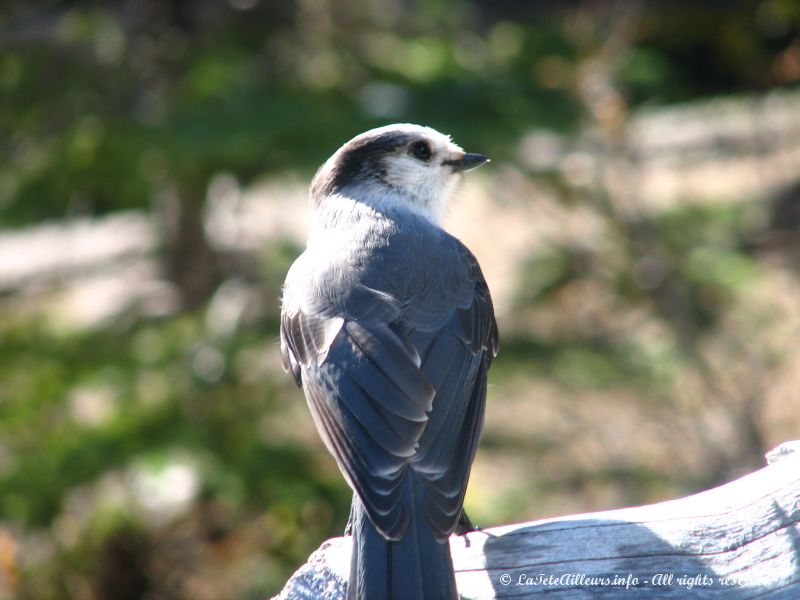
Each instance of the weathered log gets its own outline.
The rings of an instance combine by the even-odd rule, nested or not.
[[[543,597],[558,599],[633,598],[764,599],[800,599],[800,442],[788,442],[767,455],[769,466],[732,482],[692,496],[646,506],[571,516],[492,528],[450,538],[459,592],[464,599],[493,599]],[[279,600],[331,600],[344,598],[352,538],[342,537],[326,541],[294,575],[279,596]]]

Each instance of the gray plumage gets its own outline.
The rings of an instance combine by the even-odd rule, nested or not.
[[[498,335],[489,291],[476,259],[463,244],[438,226],[444,206],[461,173],[487,160],[483,156],[468,154],[433,129],[410,125],[395,125],[367,132],[345,144],[319,171],[311,187],[313,221],[307,249],[292,266],[285,282],[281,327],[281,348],[284,365],[303,389],[319,433],[354,492],[352,519],[354,542],[348,598],[441,599],[457,597],[448,540],[460,516],[470,470],[483,424],[487,369],[498,348]]]

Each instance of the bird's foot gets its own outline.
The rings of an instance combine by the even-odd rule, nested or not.
[[[455,529],[455,533],[458,535],[465,535],[468,533],[481,530],[481,528],[473,524],[469,518],[464,510],[462,510]]]

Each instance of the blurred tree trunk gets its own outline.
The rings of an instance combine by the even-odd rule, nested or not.
[[[165,277],[174,284],[179,293],[181,310],[190,311],[202,306],[210,297],[223,278],[219,257],[208,242],[204,226],[204,202],[209,174],[199,170],[176,169],[174,165],[170,175],[171,181],[162,197],[159,207],[163,240]],[[149,5],[141,5],[137,7],[140,12],[137,20],[140,30],[161,32],[162,36],[172,31],[189,38],[196,34],[195,13],[196,7],[188,0],[157,0]],[[151,61],[149,73],[143,76],[149,90],[165,96],[173,91],[184,75],[178,65],[166,55],[156,54]],[[149,41],[145,38],[140,43],[147,45]]]
[[[222,280],[222,274],[219,257],[209,243],[204,229],[202,191],[195,186],[177,183],[165,194],[161,205],[165,254],[164,261],[165,275],[176,287],[180,295],[180,308],[188,312],[201,306],[208,300]]]

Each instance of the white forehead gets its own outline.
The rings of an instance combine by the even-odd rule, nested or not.
[[[425,138],[433,145],[434,149],[456,151],[463,151],[461,147],[454,143],[449,136],[442,133],[430,127],[407,123],[400,123],[383,126],[366,131],[355,138],[356,140],[363,137],[379,136],[383,134],[392,133],[399,133],[412,136],[416,136]]]

